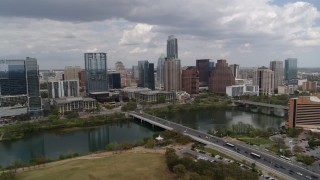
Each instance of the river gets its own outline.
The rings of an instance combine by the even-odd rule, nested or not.
[[[27,162],[34,157],[44,156],[47,159],[57,159],[61,154],[76,153],[84,154],[105,149],[106,145],[110,143],[120,143],[124,141],[132,142],[141,141],[145,137],[152,137],[154,131],[160,129],[154,129],[149,125],[144,124],[142,125],[138,122],[127,122],[129,123],[112,124],[91,128],[81,129],[70,131],[52,131],[30,135],[18,140],[0,142],[0,165],[3,167],[10,165],[15,160],[19,159],[25,162]],[[165,118],[192,128],[201,130],[206,132],[218,126],[228,126],[240,122],[247,123],[252,125],[257,128],[265,128],[272,127],[277,128],[285,119],[276,117],[235,110],[216,109],[214,110],[201,110],[185,112],[179,112],[172,114],[167,114]]]

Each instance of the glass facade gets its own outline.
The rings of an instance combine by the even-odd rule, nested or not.
[[[4,96],[9,95],[18,95],[27,94],[26,80],[25,61],[23,60],[0,60],[0,95]]]
[[[172,35],[168,37],[167,44],[167,58],[172,59],[178,59],[178,45],[177,38],[176,38]]]
[[[87,81],[87,93],[89,94],[97,92],[104,92],[108,91],[108,86],[107,65],[107,54],[105,53],[85,53],[84,57],[85,59],[85,66]]]
[[[27,57],[26,60],[26,67],[27,85],[28,97],[29,107],[29,111],[37,111],[42,109],[42,106],[40,93],[39,74],[39,70],[37,62],[37,59]]]
[[[285,60],[285,80],[290,81],[288,80],[295,79],[297,78],[297,59],[295,58],[289,58]]]
[[[146,87],[153,90],[155,89],[154,70],[154,65],[153,63],[149,63],[146,59],[145,61],[138,61],[139,76],[138,87]]]

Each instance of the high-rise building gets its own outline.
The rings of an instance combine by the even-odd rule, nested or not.
[[[270,64],[270,70],[274,71],[274,88],[277,89],[278,89],[278,86],[282,86],[283,84],[283,74],[284,76],[283,72],[284,72],[283,66],[283,62],[281,61],[271,61]]]
[[[112,73],[108,73],[108,77],[109,87],[111,89],[120,89],[121,87],[121,74],[118,72],[110,72]]]
[[[80,96],[86,96],[86,72],[85,70],[81,70],[79,73],[79,82],[80,92]]]
[[[107,54],[105,53],[85,53],[84,56],[85,62],[85,66],[87,82],[87,93],[89,94],[102,93],[108,91],[108,86],[107,65]]]
[[[115,67],[116,71],[120,73],[121,87],[126,87],[127,85],[127,69],[126,71],[125,67],[121,61],[117,61],[115,64]],[[110,86],[110,83],[109,84]]]
[[[289,101],[288,121],[286,125],[290,128],[300,127],[311,128],[315,128],[320,126],[319,115],[320,117],[320,96],[318,95],[316,96],[301,96],[297,98],[291,98]]]
[[[4,96],[9,95],[18,95],[27,94],[26,73],[25,64],[25,60],[0,60],[0,95]]]
[[[267,94],[265,95],[273,94],[274,90],[274,72],[271,70],[265,67],[261,67],[259,68],[254,70],[253,73],[253,85],[255,85],[259,86],[259,89],[262,94]]]
[[[285,71],[284,69],[285,76],[285,80],[288,81],[292,79],[296,79],[297,77],[297,59],[295,58],[289,58],[285,60]]]
[[[35,58],[31,58],[27,57],[26,60],[0,60],[0,96],[7,101],[9,100],[10,104],[4,102],[0,104],[0,107],[4,107],[8,105],[12,107],[12,106],[23,107],[27,108],[29,114],[37,116],[42,115],[42,106],[40,93],[39,76],[39,71],[37,61]],[[21,114],[17,108],[16,113],[9,114],[13,115],[11,116]],[[24,114],[26,111],[20,111]],[[0,114],[1,117],[4,114]]]
[[[72,80],[66,81],[66,80],[64,81],[49,81],[48,84],[48,97],[54,99],[54,98],[71,97],[77,97],[80,95],[79,86],[79,80]]]
[[[153,63],[149,63],[146,59],[145,61],[138,61],[139,76],[138,87],[146,87],[153,90],[155,89],[154,70],[154,65]]]
[[[137,65],[133,65],[135,66],[132,66],[132,78],[137,81],[139,80],[139,69]]]
[[[197,68],[193,66],[187,66],[189,67],[184,67],[182,71],[182,90],[187,92],[187,93],[192,95],[197,94],[199,94],[199,73]]]
[[[170,59],[178,59],[178,42],[174,35],[170,35],[168,38],[167,43],[167,58]]]
[[[233,76],[231,69],[226,61],[227,60],[218,60],[216,64],[216,66],[209,80],[209,91],[216,93],[220,93],[222,94],[226,93],[226,87],[229,86],[234,85],[235,83],[235,79]]]
[[[240,69],[238,64],[232,64],[230,65],[229,65],[231,69],[232,73],[235,78],[239,78],[239,73]]]
[[[28,57],[26,59],[26,71],[27,83],[28,103],[28,111],[33,115],[41,115],[42,113],[42,102],[40,94],[39,74],[39,68],[37,63],[37,59]]]
[[[73,66],[66,66],[64,70],[64,80],[79,80],[79,72],[81,71],[81,67],[79,66],[71,67]]]
[[[164,71],[164,90],[167,91],[180,91],[181,89],[181,61],[177,59],[170,59],[166,58],[165,61],[164,66],[165,64]]]
[[[199,82],[201,87],[204,86],[208,86],[209,82],[209,78],[214,68],[214,62],[210,62],[210,60],[208,59],[200,59],[196,60],[196,66],[198,70],[199,74]]]
[[[158,86],[161,90],[164,86],[164,69],[165,55],[163,54],[158,58],[157,73],[157,88]]]

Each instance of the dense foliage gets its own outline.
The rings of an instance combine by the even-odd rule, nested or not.
[[[135,102],[128,102],[128,103],[122,106],[121,109],[123,111],[132,111],[136,109],[137,107],[137,103]]]
[[[254,179],[258,179],[258,175],[256,172],[249,170],[244,170],[239,167],[236,163],[232,163],[226,164],[219,162],[212,163],[208,161],[199,160],[196,162],[190,157],[186,156],[180,159],[176,154],[174,149],[168,148],[167,149],[165,154],[167,165],[170,171],[176,173],[180,177],[184,177],[187,179],[209,179],[207,180],[216,179],[244,179],[249,180]]]

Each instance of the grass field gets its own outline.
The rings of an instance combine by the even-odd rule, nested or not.
[[[82,159],[72,160],[61,165],[56,166],[52,167],[46,167],[26,172],[22,172],[17,174],[17,179],[20,180],[55,180],[59,179],[78,180],[100,180],[110,179],[113,180],[121,180],[125,179],[136,180],[146,179],[151,180],[166,180],[175,179],[173,175],[168,170],[165,162],[165,158],[163,154],[153,153],[136,153],[124,152],[120,154],[115,154],[111,156],[107,157],[88,159]]]

